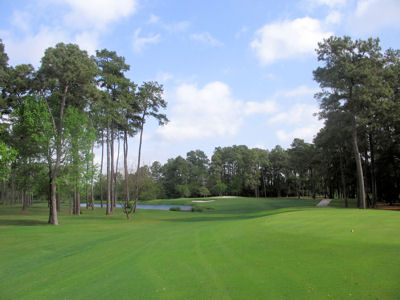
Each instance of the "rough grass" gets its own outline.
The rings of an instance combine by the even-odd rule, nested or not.
[[[400,294],[400,237],[398,233],[400,222],[400,212],[387,211],[327,208],[315,208],[316,200],[235,198],[231,199],[218,199],[214,202],[195,204],[199,207],[214,209],[201,212],[141,211],[131,220],[127,221],[119,209],[113,216],[106,217],[103,210],[85,211],[81,217],[68,216],[66,209],[60,216],[60,226],[55,227],[47,225],[47,208],[43,206],[35,207],[24,213],[17,207],[0,209],[0,299],[330,299],[397,299]],[[161,201],[170,204],[191,204],[191,199]]]

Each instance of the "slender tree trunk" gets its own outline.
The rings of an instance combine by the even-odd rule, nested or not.
[[[102,145],[101,160],[101,164],[99,177],[100,187],[100,194],[101,208],[103,208],[103,169],[104,151],[104,134],[103,130],[101,134],[102,136]]]
[[[140,167],[141,153],[142,141],[144,122],[144,114],[141,121],[141,123],[140,138],[139,143],[138,160],[136,176],[136,186],[135,197],[134,208],[133,212],[136,213],[137,208],[137,204],[139,196],[139,189],[140,171]]]
[[[116,170],[114,176],[114,184],[115,188],[114,197],[114,205],[115,207],[118,200],[118,192],[117,177],[119,166],[120,147],[120,138],[118,134],[118,148],[117,153]]]
[[[346,184],[344,171],[343,156],[342,151],[340,151],[340,157],[339,155],[340,161],[340,167],[341,177],[342,191],[344,199],[344,204],[347,209],[348,205],[348,200],[346,188]]]
[[[15,172],[13,171],[11,179],[11,187],[12,191],[11,196],[11,204],[14,205],[16,201],[16,197],[15,182]]]
[[[106,215],[112,214],[111,213],[111,207],[110,209],[111,203],[111,170],[110,159],[111,161],[110,152],[110,121],[108,118],[107,123],[107,135],[106,139],[107,149],[107,196]]]
[[[371,132],[369,135],[369,145],[371,156],[371,166],[370,170],[371,174],[371,181],[372,201],[372,207],[374,207],[376,206],[377,198],[377,186],[375,172],[375,153],[373,139]]]
[[[94,172],[95,174],[94,165],[94,143],[93,143],[91,152],[92,156],[91,165],[91,171],[90,175],[91,177],[90,189],[90,193],[91,205],[93,211],[95,207],[94,202]]]
[[[128,152],[128,139],[127,130],[124,130],[124,140],[123,145],[124,165],[124,171],[125,183],[126,197],[124,211],[127,217],[127,219],[130,219],[130,213],[132,212],[130,204],[130,198],[129,181],[129,177],[127,160]]]
[[[27,210],[26,195],[26,191],[27,190],[23,189],[22,198],[23,205],[22,210],[25,211]]]
[[[366,209],[366,198],[365,191],[363,174],[363,170],[360,153],[359,151],[358,144],[357,130],[355,117],[353,117],[352,132],[352,138],[353,150],[355,158],[357,170],[358,188],[358,197],[360,204],[361,209]]]
[[[113,213],[114,211],[115,204],[114,201],[115,200],[114,195],[114,190],[115,192],[114,185],[114,125],[112,121],[111,130],[111,172],[110,176],[111,194],[111,201],[110,212]]]
[[[7,206],[6,205],[6,181],[4,177],[2,180],[2,185],[1,196],[3,204],[3,207]]]

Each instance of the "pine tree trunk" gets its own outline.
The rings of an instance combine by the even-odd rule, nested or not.
[[[15,182],[15,173],[13,172],[11,180],[11,187],[12,191],[11,198],[11,204],[14,205],[16,201],[16,197]]]
[[[90,190],[90,197],[92,210],[94,210],[95,207],[94,202],[94,172],[95,174],[94,165],[94,144],[93,142],[92,148],[91,155],[92,153],[91,170],[91,174],[90,172],[91,177]]]
[[[377,186],[375,172],[375,155],[374,146],[372,138],[372,134],[369,134],[369,145],[371,156],[371,166],[370,170],[371,174],[371,181],[372,201],[372,207],[374,207],[376,206],[377,198]]]
[[[107,198],[106,211],[106,215],[112,214],[111,213],[111,207],[110,209],[111,203],[111,170],[110,159],[111,161],[110,152],[110,121],[108,118],[107,123],[107,135],[106,139],[107,149]]]
[[[26,191],[24,188],[23,193],[22,199],[23,205],[22,210],[25,211],[27,210],[26,194]]]
[[[365,209],[366,209],[366,199],[364,183],[363,172],[361,158],[358,146],[358,142],[357,131],[356,122],[355,118],[353,118],[352,131],[352,138],[353,150],[355,158],[357,170],[358,190],[358,197],[360,208]]]
[[[138,199],[139,197],[139,189],[140,171],[140,167],[141,153],[142,141],[144,122],[144,115],[143,115],[141,123],[140,139],[139,143],[138,160],[136,176],[136,184],[135,199],[134,208],[133,212],[136,213]]]
[[[118,192],[117,177],[119,165],[120,147],[120,138],[118,134],[118,145],[117,154],[116,169],[114,177],[114,184],[115,188],[114,197],[114,205],[115,207],[118,200]]]
[[[113,123],[112,121],[111,130],[111,171],[110,175],[111,195],[111,201],[110,212],[113,213],[114,211],[115,204],[114,201],[115,200],[114,195],[114,153],[114,130]]]
[[[101,160],[101,164],[99,177],[100,187],[100,194],[101,208],[103,208],[103,169],[104,151],[104,132],[102,132],[102,145]]]
[[[125,179],[126,197],[126,204],[128,207],[130,202],[129,185],[129,177],[127,161],[128,153],[128,144],[127,131],[125,131],[124,134],[124,163]]]
[[[344,171],[343,156],[342,151],[340,151],[340,167],[341,177],[342,191],[344,199],[344,204],[347,209],[348,207],[348,200],[346,188],[346,184]]]

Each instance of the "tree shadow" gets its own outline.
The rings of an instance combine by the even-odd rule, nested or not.
[[[0,219],[0,226],[40,226],[47,225],[48,223],[48,222],[40,220],[25,219]]]
[[[264,217],[269,216],[277,215],[291,212],[302,211],[302,209],[293,209],[289,210],[285,209],[286,210],[274,210],[266,211],[260,215],[260,213],[256,214],[241,214],[229,216],[219,215],[215,216],[212,212],[208,212],[196,213],[199,214],[204,214],[204,216],[187,216],[183,218],[171,218],[163,219],[163,221],[172,222],[192,222],[215,221],[223,221],[240,220],[260,218]]]

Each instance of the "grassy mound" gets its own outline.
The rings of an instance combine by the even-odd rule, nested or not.
[[[171,211],[141,211],[131,220],[127,221],[119,209],[113,216],[106,217],[103,210],[87,211],[80,217],[68,216],[65,210],[60,217],[60,227],[46,226],[47,207],[35,207],[23,214],[19,208],[0,208],[0,299],[238,299],[341,299],[345,298],[368,299],[395,299],[400,293],[400,261],[399,212],[386,211],[326,208],[315,208],[316,200],[236,198],[232,199],[218,199],[211,203],[202,203],[197,206],[212,209],[201,212],[184,213]],[[161,201],[166,204],[191,204],[189,199]]]

